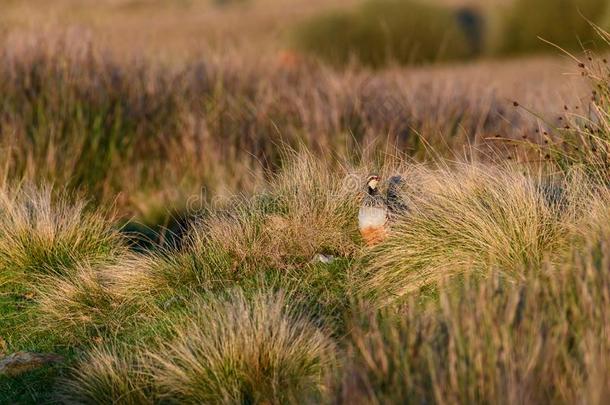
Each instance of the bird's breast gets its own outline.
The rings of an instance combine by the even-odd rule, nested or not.
[[[387,221],[387,208],[376,207],[362,206],[359,211],[359,225],[360,229],[381,227],[385,225]]]

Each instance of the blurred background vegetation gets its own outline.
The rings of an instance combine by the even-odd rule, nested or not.
[[[463,59],[474,54],[477,42],[482,34],[478,15],[472,12],[470,24],[476,38],[470,38],[460,24],[460,20],[453,10],[438,5],[412,1],[378,0],[364,3],[354,11],[336,11],[313,18],[299,27],[295,33],[295,44],[297,48],[316,55],[335,64],[344,64],[352,58],[373,66],[381,66],[392,60],[401,63],[429,62],[439,60]]]
[[[299,49],[319,57],[336,65],[343,65],[352,60],[371,66],[381,66],[391,62],[406,64],[428,62],[439,62],[485,56],[501,56],[553,50],[546,40],[569,51],[599,46],[600,41],[595,42],[596,37],[594,24],[607,29],[609,25],[610,3],[603,0],[517,0],[503,4],[491,3],[451,5],[440,2],[424,2],[420,0],[368,0],[350,10],[338,10],[313,17],[293,31],[293,43]]]
[[[610,3],[603,0],[517,0],[511,8],[506,12],[503,23],[501,40],[496,49],[498,53],[505,54],[537,51],[550,49],[547,44],[537,38],[542,38],[566,49],[575,49],[590,48],[597,36],[593,24],[597,24],[606,30],[610,25],[606,17],[610,9]]]
[[[83,27],[96,43],[122,55],[147,53],[174,62],[212,50],[258,55],[262,52],[290,51],[309,55],[337,66],[353,61],[375,67],[383,66],[388,63],[413,64],[471,59],[477,57],[499,57],[538,52],[556,52],[540,37],[566,49],[575,50],[592,45],[595,37],[591,23],[610,28],[610,3],[604,0],[295,0],[288,1],[272,0],[106,0],[95,2],[72,0],[43,1],[35,0],[26,2],[6,0],[0,18],[0,39],[22,31],[53,31],[60,27]]]

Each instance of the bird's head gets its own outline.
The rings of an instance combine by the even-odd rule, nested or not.
[[[377,187],[381,178],[378,175],[374,174],[368,176],[366,184],[368,189],[369,193],[373,193],[377,191]]]

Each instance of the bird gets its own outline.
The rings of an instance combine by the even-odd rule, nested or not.
[[[398,175],[394,176],[389,179],[385,197],[379,191],[380,177],[376,174],[372,174],[367,177],[365,194],[359,210],[359,230],[365,242],[368,246],[373,246],[383,241],[387,235],[389,226],[400,216],[410,213],[409,207],[405,204],[400,192],[404,182],[403,178]]]
[[[359,225],[359,229],[363,239],[368,246],[373,246],[384,240],[387,235],[386,227],[388,220],[388,206],[384,197],[380,194],[379,189],[380,177],[376,174],[372,174],[368,176],[366,183],[366,191],[360,208],[358,217]]]

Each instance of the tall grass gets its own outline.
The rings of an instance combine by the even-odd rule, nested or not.
[[[427,144],[448,155],[461,150],[465,144],[479,144],[485,137],[510,131],[506,119],[518,126],[526,124],[525,120],[503,106],[508,103],[490,87],[477,84],[477,74],[464,72],[457,85],[451,75],[397,72],[379,75],[353,68],[339,74],[325,67],[302,63],[293,68],[281,67],[271,56],[254,65],[235,55],[221,57],[210,54],[175,67],[144,59],[122,60],[105,52],[74,33],[58,34],[46,38],[12,39],[1,44],[0,87],[5,97],[0,109],[0,152],[4,162],[2,175],[12,178],[24,178],[35,183],[51,182],[85,192],[101,204],[115,203],[125,216],[137,215],[146,225],[155,226],[154,222],[167,223],[168,212],[178,216],[184,215],[189,197],[194,194],[208,197],[237,190],[252,191],[266,173],[276,171],[282,164],[282,145],[297,147],[303,145],[317,154],[330,148],[341,154],[348,154],[358,146],[383,141],[422,158],[427,156]]]
[[[603,404],[608,395],[610,349],[608,345],[609,319],[606,309],[609,294],[607,238],[589,245],[559,265],[544,265],[542,271],[529,271],[523,280],[515,283],[498,273],[482,281],[470,279],[457,288],[441,289],[438,307],[419,308],[414,297],[403,309],[363,317],[352,330],[348,361],[340,402],[393,403],[412,402],[455,403],[574,403],[582,401],[594,404]]]
[[[365,295],[371,294],[384,301],[392,301],[420,288],[466,271],[485,272],[490,268],[495,268],[512,277],[521,278],[525,272],[538,269],[545,260],[552,260],[552,252],[561,252],[567,248],[574,225],[592,207],[594,199],[583,175],[575,173],[572,179],[545,180],[543,175],[525,174],[507,167],[503,169],[476,165],[459,166],[450,168],[412,173],[406,179],[408,186],[404,192],[403,198],[413,210],[408,215],[398,218],[392,226],[388,239],[366,254],[364,271],[356,274],[356,283]]]
[[[400,173],[406,181],[401,196],[411,210],[391,223],[389,239],[372,249],[363,246],[355,231],[361,184],[370,168],[349,169],[306,155],[292,155],[294,163],[243,206],[232,201],[205,214],[182,250],[160,254],[124,253],[112,263],[85,261],[62,273],[46,275],[36,293],[37,328],[60,333],[63,343],[78,345],[84,350],[73,373],[59,384],[64,399],[87,403],[104,397],[119,401],[157,403],[169,400],[198,403],[329,401],[385,403],[389,401],[488,402],[506,398],[520,402],[571,401],[586,393],[592,402],[604,397],[607,322],[603,308],[607,305],[606,255],[608,191],[577,170],[570,176],[516,170],[512,167],[462,163],[438,168],[411,165],[396,157],[376,165],[381,174]],[[337,264],[309,263],[316,252],[335,255]],[[430,283],[437,287],[432,296],[419,288]],[[276,291],[289,288],[290,295]],[[319,214],[325,221],[312,221]]]

